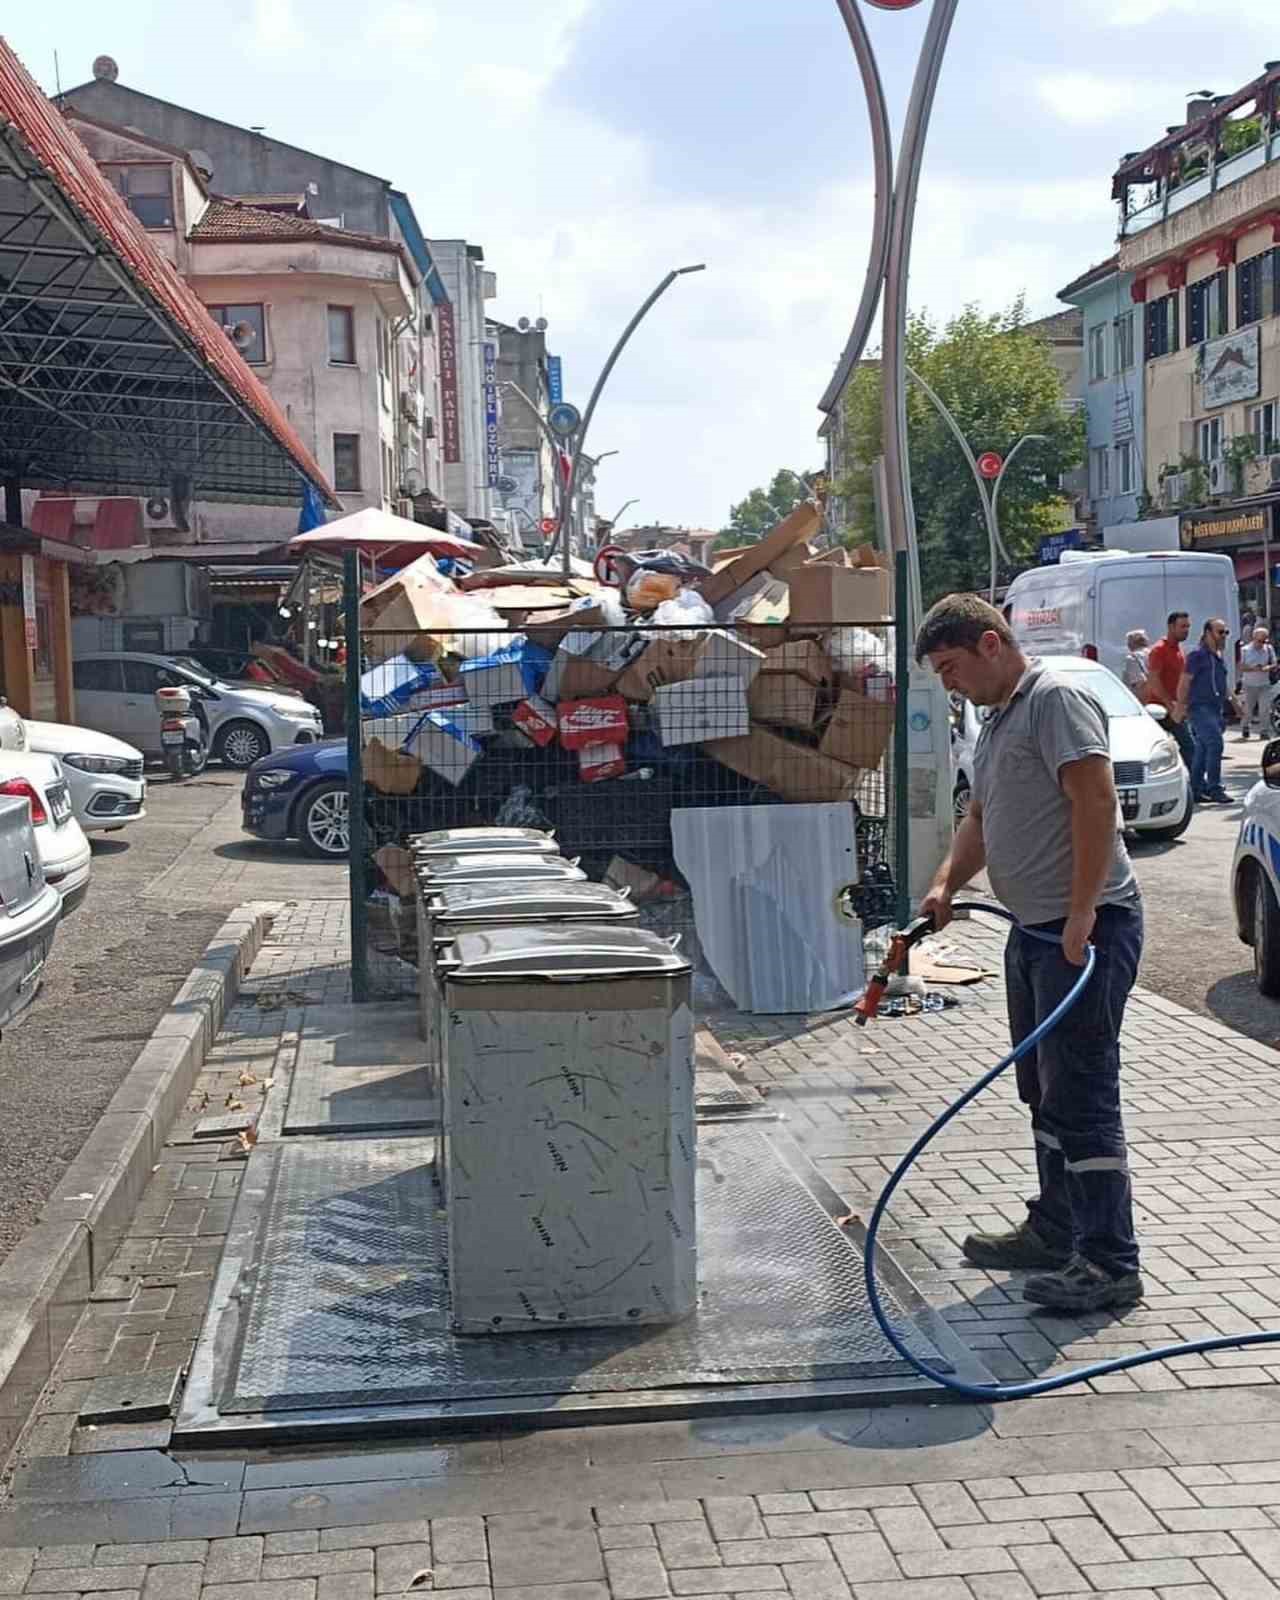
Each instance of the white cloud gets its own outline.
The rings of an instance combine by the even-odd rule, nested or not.
[[[1120,124],[1131,127],[1150,120],[1153,124],[1169,118],[1175,108],[1175,96],[1167,82],[1145,82],[1132,71],[1107,74],[1079,71],[1048,73],[1037,80],[1035,88],[1039,100],[1060,120],[1074,126],[1090,127]]]
[[[1217,14],[1206,10],[1201,0],[1085,0],[1085,9],[1093,22],[1112,27],[1139,27],[1167,17],[1183,15],[1202,20],[1218,20]],[[1234,0],[1230,14],[1232,27],[1237,29],[1253,25],[1275,27],[1275,0]]]
[[[274,54],[298,48],[303,44],[303,33],[293,8],[293,0],[252,0],[252,25],[255,42],[258,48],[270,54]]]

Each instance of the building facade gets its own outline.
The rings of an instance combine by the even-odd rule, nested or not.
[[[1231,95],[1191,101],[1182,120],[1151,148],[1126,158],[1114,176],[1113,192],[1120,205],[1119,269],[1132,276],[1131,296],[1141,318],[1144,351],[1145,487],[1153,508],[1180,515],[1182,547],[1231,554],[1246,598],[1270,611],[1272,595],[1264,581],[1270,543],[1280,538],[1280,174],[1280,64],[1272,63],[1263,74]]]
[[[485,267],[483,249],[462,240],[429,240],[429,248],[444,285],[447,303],[437,310],[437,327],[440,355],[442,457],[445,499],[451,508],[463,517],[492,520],[499,503],[497,480],[501,476],[500,453],[497,447],[497,332],[488,325],[485,306],[497,293],[496,276]]]
[[[1085,409],[1087,433],[1087,487],[1083,496],[1083,524],[1091,538],[1103,538],[1106,529],[1137,520],[1144,503],[1145,443],[1144,349],[1140,315],[1131,298],[1132,276],[1120,270],[1116,255],[1064,286],[1058,297],[1081,311],[1082,366],[1080,387]]]
[[[546,537],[541,530],[544,521],[554,521],[558,512],[558,453],[547,436],[546,421],[551,405],[559,398],[556,361],[547,351],[545,330],[536,326],[514,327],[496,323],[491,325],[499,341],[498,362],[501,475],[498,486],[498,506],[512,524],[512,531],[527,549],[541,549]]]

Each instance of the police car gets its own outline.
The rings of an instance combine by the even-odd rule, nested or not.
[[[1272,740],[1264,749],[1261,765],[1262,778],[1247,795],[1232,866],[1232,895],[1239,937],[1253,949],[1255,979],[1259,991],[1266,996],[1280,999],[1280,740]]]

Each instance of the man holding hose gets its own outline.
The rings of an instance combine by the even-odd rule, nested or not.
[[[977,742],[970,809],[921,907],[942,928],[950,921],[952,896],[985,867],[994,893],[1017,920],[1005,950],[1005,976],[1013,1042],[1024,1039],[1066,995],[1080,975],[1088,941],[1096,947],[1096,970],[1073,1009],[1016,1068],[1019,1097],[1030,1107],[1039,1183],[1026,1220],[1006,1233],[972,1233],[962,1247],[968,1260],[985,1268],[1033,1271],[1023,1288],[1026,1299],[1064,1311],[1081,1312],[1132,1304],[1143,1295],[1121,1110],[1119,1036],[1126,1000],[1137,975],[1143,936],[1142,900],[1122,838],[1105,713],[1093,694],[1023,655],[1001,613],[972,595],[950,595],[929,610],[915,642],[916,661],[928,660],[946,687],[991,710]]]

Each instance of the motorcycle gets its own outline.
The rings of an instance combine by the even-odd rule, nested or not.
[[[207,725],[201,708],[189,689],[183,686],[169,686],[156,689],[155,700],[161,719],[161,747],[166,768],[174,780],[198,775],[206,766],[209,755]]]

